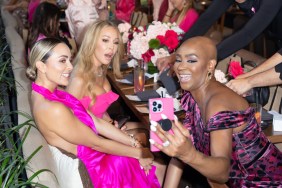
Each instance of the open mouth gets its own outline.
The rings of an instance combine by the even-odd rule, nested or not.
[[[190,75],[192,74],[180,74],[179,77],[179,81],[182,82],[186,82],[190,80],[192,76]]]
[[[69,78],[70,77],[70,73],[65,73],[61,75],[64,77]]]

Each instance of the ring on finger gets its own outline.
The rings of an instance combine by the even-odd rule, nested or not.
[[[164,147],[168,147],[170,144],[171,143],[167,140],[162,144]]]

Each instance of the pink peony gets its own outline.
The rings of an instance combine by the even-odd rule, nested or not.
[[[240,75],[244,73],[244,71],[240,64],[240,62],[235,61],[231,61],[229,64],[228,70],[228,74],[232,76],[234,78],[235,78]]]

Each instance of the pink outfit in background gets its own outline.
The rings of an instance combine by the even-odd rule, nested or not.
[[[100,18],[96,10],[95,3],[91,0],[70,0],[67,8],[65,11],[66,17],[68,24],[70,33],[72,38],[74,38],[77,43],[80,44],[82,40],[83,37],[81,33],[83,33],[86,25],[95,21]]]
[[[185,32],[187,32],[197,20],[199,16],[198,12],[195,9],[191,8],[186,12],[186,14],[183,18],[183,19],[179,25],[180,28]],[[177,17],[174,17],[170,19],[171,22],[175,22],[177,19]]]
[[[128,22],[130,22],[131,15],[135,8],[135,0],[117,0],[116,2],[116,6],[115,15],[116,19],[121,20]]]
[[[110,105],[115,101],[117,100],[119,96],[115,93],[111,91],[104,93],[100,95],[97,95],[95,101],[94,106],[93,104],[90,108],[91,102],[91,98],[88,96],[83,97],[81,100],[80,100],[85,109],[90,109],[91,111],[96,117],[101,118],[102,118],[104,114],[107,110]]]
[[[156,168],[154,165],[147,176],[145,173],[145,171],[141,169],[138,160],[133,158],[108,154],[100,152],[88,147],[81,145],[77,145],[77,156],[85,165],[91,178],[93,184],[95,188],[160,188],[160,185],[156,177],[155,172]],[[56,89],[53,93],[47,89],[32,82],[32,90],[42,95],[48,100],[58,102],[63,104],[67,107],[71,109],[75,116],[83,123],[87,126],[91,128],[95,134],[97,134],[97,130],[91,117],[86,111],[80,101],[70,94],[64,91]]]
[[[35,11],[39,4],[40,4],[41,0],[30,0],[28,7],[28,19],[29,23],[32,23],[33,15]]]

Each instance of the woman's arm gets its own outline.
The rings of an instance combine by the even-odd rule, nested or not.
[[[198,171],[209,179],[213,180],[220,183],[225,183],[228,179],[229,176],[230,160],[232,144],[232,129],[213,131],[211,134],[211,142],[210,146],[211,150],[211,156],[204,155],[204,154],[196,150],[190,138],[189,131],[177,120],[175,120],[175,123],[172,128],[174,135],[168,134],[161,129],[160,126],[157,126],[157,135],[161,138],[163,142],[167,140],[170,142],[169,146],[165,147],[155,142],[155,146],[168,155],[174,157],[178,158],[192,167]]]
[[[217,48],[218,54],[218,60],[221,60],[227,57],[233,53],[234,53],[248,44],[266,29],[266,28],[272,21],[281,8],[282,6],[282,1],[278,0],[261,0],[261,4],[259,9],[253,16],[245,25],[243,28],[218,44]]]
[[[172,16],[173,12],[175,9],[175,8],[171,2],[171,0],[168,0],[168,8],[164,16],[162,21],[165,22],[170,22],[170,20]]]
[[[89,127],[85,125],[78,119],[73,115],[72,111],[63,105],[58,103],[51,103],[48,107],[36,112],[37,116],[37,123],[39,123],[41,130],[43,126],[44,128],[70,143],[77,145],[82,145],[90,147],[96,150],[101,152],[123,156],[132,157],[138,159],[153,158],[149,151],[142,148],[135,148],[101,137],[95,134]],[[98,121],[95,121],[97,124],[102,123]]]
[[[220,17],[234,2],[234,0],[213,0],[211,4],[209,6],[202,14],[194,25],[190,28],[188,32],[185,33],[181,42],[183,42],[187,39],[192,37],[204,35],[208,30]]]
[[[270,69],[274,67],[278,64],[282,62],[282,57],[281,52],[282,54],[282,49],[280,49],[280,50],[264,62],[262,63],[257,67],[248,72],[238,76],[237,78],[239,79],[244,78],[246,78],[252,76],[256,74],[261,73]]]

